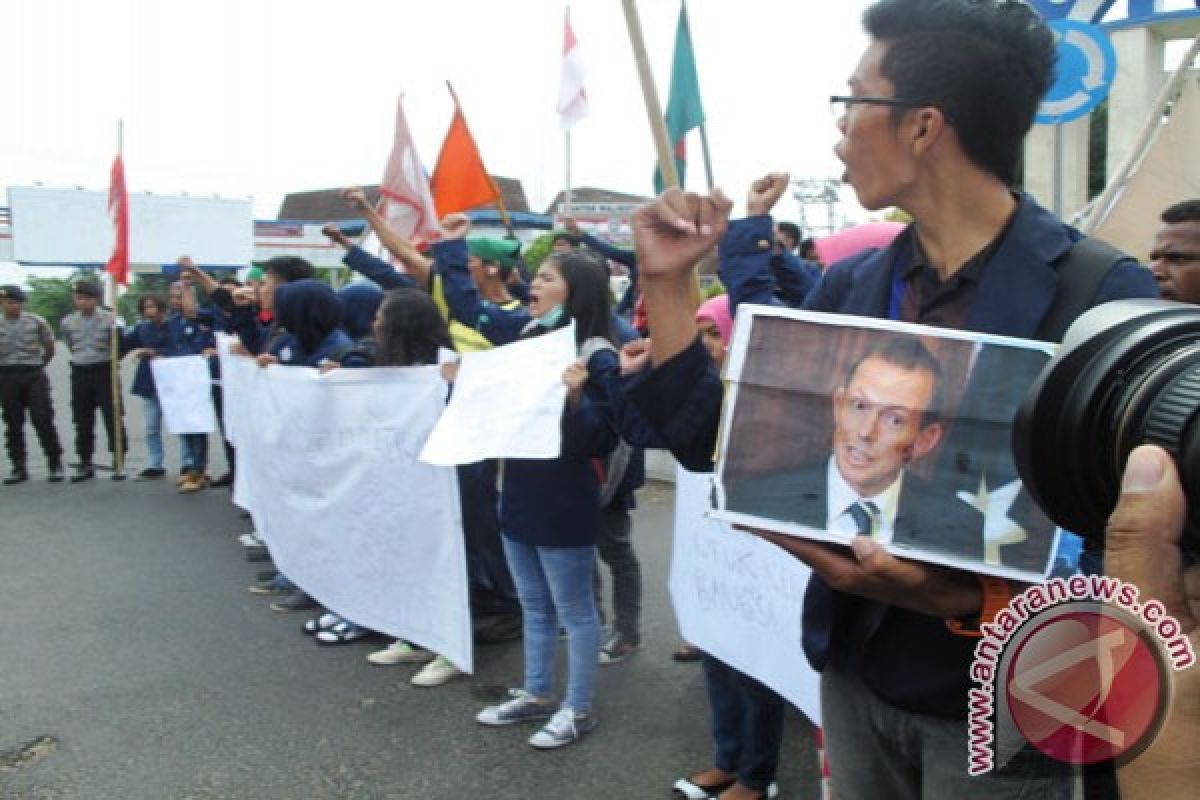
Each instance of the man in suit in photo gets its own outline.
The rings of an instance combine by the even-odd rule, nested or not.
[[[854,535],[864,535],[897,548],[981,560],[983,556],[983,515],[957,499],[949,489],[941,489],[905,468],[934,451],[944,435],[944,377],[938,359],[915,337],[892,337],[872,347],[848,369],[844,382],[832,394],[833,429],[831,457],[796,468],[742,479],[728,489],[726,510],[807,526],[837,535],[847,544]]]

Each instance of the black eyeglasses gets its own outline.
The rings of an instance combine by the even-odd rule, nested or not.
[[[829,98],[831,114],[835,120],[840,119],[850,107],[856,104],[871,105],[880,105],[898,108],[916,108],[929,105],[929,103],[901,98],[891,97],[861,96],[840,96],[834,95]]]

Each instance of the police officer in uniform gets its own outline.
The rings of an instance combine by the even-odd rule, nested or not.
[[[0,316],[0,398],[6,429],[6,445],[12,468],[11,474],[3,482],[6,486],[28,481],[24,427],[27,409],[47,461],[50,482],[58,482],[63,480],[62,451],[55,427],[50,385],[43,367],[54,357],[55,337],[50,327],[42,317],[22,310],[27,296],[19,286],[8,285],[0,287],[0,304],[4,313]]]
[[[115,312],[100,306],[101,286],[94,281],[82,280],[73,284],[73,300],[76,310],[61,320],[60,330],[71,353],[71,404],[76,436],[76,450],[80,464],[71,479],[72,484],[94,478],[93,457],[95,441],[95,413],[100,410],[107,435],[110,452],[114,453],[114,480],[124,479],[124,472],[116,470],[114,424],[118,416],[124,416],[121,403],[114,409],[112,374],[112,331],[114,324],[119,324]],[[123,450],[127,451],[127,438],[122,427]]]

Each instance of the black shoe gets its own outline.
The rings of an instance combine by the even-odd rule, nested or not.
[[[474,632],[474,642],[481,644],[496,644],[520,639],[523,633],[522,618],[520,614],[513,614],[496,618],[494,622],[480,628]]]
[[[29,475],[25,467],[14,467],[9,476],[3,480],[3,485],[14,485],[22,483],[29,480]]]
[[[244,549],[246,560],[250,562],[261,562],[269,560],[270,556],[266,545],[254,545],[256,546],[246,547]]]
[[[320,607],[318,603],[304,592],[297,589],[292,594],[277,601],[270,603],[271,611],[282,612],[303,611],[318,608]]]
[[[93,465],[87,462],[83,462],[76,467],[76,471],[70,478],[70,483],[80,483],[91,479],[95,477]]]
[[[52,483],[58,483],[64,481],[64,474],[61,462],[50,463],[48,467],[48,476],[47,480]]]
[[[234,482],[234,476],[232,472],[227,472],[219,477],[210,481],[209,486],[211,488],[224,488],[232,486]]]
[[[140,471],[137,476],[138,480],[148,480],[161,479],[165,477],[166,473],[165,469],[158,467],[149,467]]]

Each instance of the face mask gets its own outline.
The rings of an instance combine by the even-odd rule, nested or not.
[[[564,314],[563,306],[559,304],[540,317],[536,318],[537,324],[541,327],[548,329],[556,327],[562,319]]]

